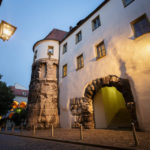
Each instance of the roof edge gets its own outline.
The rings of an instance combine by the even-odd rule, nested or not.
[[[92,17],[98,10],[101,9],[105,4],[108,3],[110,0],[105,0],[94,10],[86,17],[84,19],[81,20],[77,24],[80,24],[76,26],[64,38],[62,41],[60,41],[61,44],[66,38],[68,38],[71,34],[74,33],[80,26],[83,25],[89,18]],[[80,22],[80,23],[79,23]]]
[[[53,39],[49,40],[51,39],[44,39],[37,41],[33,46],[32,50],[33,50],[34,53],[34,49],[36,46],[38,44],[45,41],[55,41],[60,42],[57,40]]]

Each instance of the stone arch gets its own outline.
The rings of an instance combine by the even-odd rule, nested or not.
[[[93,99],[93,98],[99,89],[106,86],[111,87],[113,86],[114,87],[123,94],[126,104],[128,104],[130,102],[134,102],[134,100],[130,85],[128,79],[124,79],[120,78],[115,75],[111,75],[101,78],[99,78],[94,80],[89,84],[86,86],[84,93],[84,96],[89,99]]]
[[[80,127],[81,123],[84,127],[85,128],[95,128],[94,114],[93,109],[93,100],[95,95],[98,91],[99,89],[104,87],[106,86],[110,87],[114,87],[119,91],[121,92],[124,98],[127,108],[131,115],[131,119],[136,123],[136,127],[138,127],[135,105],[133,95],[131,89],[130,84],[128,79],[124,79],[120,78],[115,75],[108,75],[108,76],[101,78],[96,79],[91,82],[88,84],[86,86],[84,90],[84,97],[78,97],[70,99],[70,109],[72,113],[72,116],[77,119],[75,119],[72,124],[72,127],[75,128]]]

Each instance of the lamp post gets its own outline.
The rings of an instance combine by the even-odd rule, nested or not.
[[[2,20],[0,24],[0,37],[3,41],[7,40],[11,39],[10,38],[14,33],[16,31],[16,27]]]

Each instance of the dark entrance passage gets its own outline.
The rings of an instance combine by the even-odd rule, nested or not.
[[[95,124],[95,128],[99,129],[100,128],[104,128],[115,129],[124,128],[122,129],[130,128],[131,118],[126,106],[126,104],[123,95],[114,87],[107,87],[107,86],[98,90],[93,99],[94,116]]]

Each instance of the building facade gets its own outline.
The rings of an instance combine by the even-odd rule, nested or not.
[[[49,66],[44,67],[43,71],[45,75],[42,79],[47,87],[49,77],[53,79],[49,83],[50,87],[46,88],[43,86],[45,97],[47,98],[42,98],[41,94],[37,97],[41,97],[39,101],[51,101],[50,107],[47,103],[45,109],[45,110],[49,109],[47,116],[54,110],[53,116],[58,116],[57,124],[64,128],[79,127],[81,123],[86,128],[103,128],[128,127],[131,121],[134,121],[142,130],[150,130],[150,121],[149,117],[150,109],[150,93],[150,83],[149,79],[150,73],[150,64],[149,60],[150,56],[150,4],[149,0],[106,0],[101,4],[90,14],[84,19],[78,22],[76,27],[70,29],[69,33],[55,29],[43,40],[39,41],[34,45],[33,49],[35,57],[33,65],[35,69],[42,62],[46,60],[50,63],[57,64],[58,67],[54,72],[53,69],[48,72]],[[32,75],[29,95],[33,94],[35,90],[34,84],[41,81],[40,78],[41,69],[37,69],[35,75],[32,71]],[[45,95],[52,89],[51,85],[55,75],[57,84],[54,94],[49,94],[49,97]],[[55,122],[56,119],[47,119],[44,115],[43,121],[48,122],[49,125]],[[40,103],[37,109],[41,112]],[[54,63],[53,60],[57,60],[59,63]],[[37,116],[41,116],[41,114],[37,112]],[[53,97],[55,97],[55,102],[53,103]],[[40,93],[43,89],[39,88],[40,92]],[[29,105],[31,100],[29,96]],[[34,104],[38,102],[37,98]],[[33,74],[35,78],[33,80]]]
[[[28,93],[29,93],[28,89],[27,89],[21,85],[20,84],[16,84],[13,86],[11,86],[11,88],[13,92],[13,93],[15,96],[14,101],[17,101],[18,103],[25,102],[27,103],[28,99]]]

